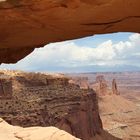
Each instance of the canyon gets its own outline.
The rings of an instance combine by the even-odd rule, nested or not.
[[[0,117],[9,123],[15,126],[16,125],[24,127],[31,127],[40,126],[44,127],[53,126],[63,130],[83,140],[95,140],[93,139],[100,140],[119,140],[105,131],[104,131],[102,126],[102,122],[99,115],[98,104],[97,96],[95,91],[91,89],[81,89],[79,85],[71,83],[69,78],[62,74],[55,74],[51,75],[46,73],[28,73],[20,71],[14,71],[2,70],[0,73],[0,82],[1,80],[0,89]]]
[[[85,140],[118,140],[119,138],[123,140],[139,140],[140,136],[140,121],[139,117],[140,113],[139,86],[139,77],[138,79],[139,72],[131,73],[104,73],[70,74],[71,75],[63,74],[33,73],[30,73],[19,71],[0,70],[0,118],[3,118],[2,123],[3,121],[8,127],[10,122],[10,129],[5,131],[18,131],[19,129],[16,130],[16,126],[24,127],[27,131],[25,131],[25,136],[27,132],[28,133],[34,137],[34,132],[30,131],[28,132],[28,129],[31,130],[37,127],[36,132],[40,131],[44,132],[43,128],[48,131],[52,125],[54,129],[53,131],[57,129],[64,130],[69,133],[80,139]],[[0,128],[0,134],[2,134],[2,130]],[[4,125],[0,122],[0,126]],[[21,127],[20,130],[24,131]],[[8,122],[7,124],[4,120]],[[52,133],[48,134],[51,135]]]
[[[120,138],[124,140],[139,140],[140,138],[140,117],[139,119],[140,113],[140,89],[139,91],[140,86],[140,82],[139,75],[140,77],[140,72],[112,72],[108,72],[106,73],[88,73],[74,74],[70,74],[69,77],[72,77],[73,81],[78,84],[81,83],[80,80],[83,79],[82,81],[87,85],[85,88],[92,88],[96,91],[98,98],[99,107],[99,111],[103,125],[103,128],[113,135]]]
[[[80,78],[85,80],[83,81],[79,80],[79,83],[73,81],[63,75],[52,75],[36,73],[28,73],[16,71],[0,71],[0,117],[4,119],[0,119],[0,138],[14,140],[16,139],[31,140],[39,137],[34,134],[37,133],[51,131],[45,138],[52,139],[52,133],[54,134],[57,130],[62,129],[75,136],[84,140],[111,140],[126,139],[137,140],[140,138],[139,131],[139,108],[140,104],[139,83],[139,73],[132,74],[130,73],[116,74],[112,73],[106,74],[107,81],[102,78],[98,83],[98,78],[94,84],[93,80],[97,75],[95,73],[89,78]],[[140,33],[140,0],[84,0],[29,0],[0,0],[0,63],[15,63],[29,54],[36,48],[42,47],[46,44],[90,36],[97,34],[102,34],[118,32],[135,32]],[[65,137],[65,133],[70,139],[77,139],[63,131],[60,135]],[[19,129],[24,132],[16,135],[14,134],[19,132]],[[47,126],[54,126],[60,129],[52,128]],[[19,125],[23,127],[15,127],[15,125]],[[36,129],[35,126],[43,126]],[[31,128],[21,128],[24,127],[29,127],[32,126]],[[9,135],[6,135],[2,132],[5,132]],[[53,139],[59,139],[58,136]],[[130,76],[134,75],[135,79]],[[113,81],[112,77],[116,78]],[[5,119],[9,124],[4,121]],[[1,129],[5,127],[7,129]]]

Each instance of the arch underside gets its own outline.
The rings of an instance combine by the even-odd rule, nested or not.
[[[102,34],[118,32],[135,32],[140,33],[140,0],[78,0],[19,0],[10,0],[2,1],[0,0],[0,63],[14,63],[23,58],[34,50],[34,48],[41,47],[49,43],[62,41],[80,38],[97,34]]]

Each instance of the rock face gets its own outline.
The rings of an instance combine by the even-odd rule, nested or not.
[[[89,89],[89,87],[88,78],[86,77],[70,77],[69,83],[72,83],[80,86],[81,89]]]
[[[111,95],[107,95],[107,94],[103,97],[101,93],[98,99],[99,109],[100,116],[103,124],[103,128],[111,134],[124,140],[140,140],[140,77],[140,72],[111,72],[105,73],[107,72],[103,73],[89,73],[71,74],[70,76],[76,77],[80,77],[80,76],[84,77],[88,77],[89,83],[91,83],[90,87],[94,84],[93,81],[96,81],[96,83],[100,81],[106,81],[107,86],[110,90]],[[121,93],[119,96],[115,94],[117,93]],[[114,95],[113,92],[113,86],[114,88]],[[118,80],[116,80],[112,78],[116,78]],[[96,84],[96,86],[99,85],[100,84]],[[95,87],[92,88],[96,89]],[[96,76],[99,75],[98,77]],[[107,80],[104,79],[106,78]]]
[[[76,76],[71,76],[73,75],[69,76],[70,78],[69,83],[75,84],[79,86],[80,86],[81,89],[90,89],[90,88],[96,91],[96,92],[98,96],[113,95],[113,94],[116,95],[120,95],[119,91],[118,90],[116,79],[113,79],[111,84],[112,84],[110,88],[108,81],[105,80],[104,75],[97,75],[95,79],[95,83],[94,81],[93,83],[94,80],[89,80],[89,78],[88,77]]]
[[[95,89],[95,90],[98,94],[99,96],[102,95],[107,95],[109,90],[109,88],[107,84],[107,82],[104,77],[103,75],[100,75],[96,77],[96,80],[94,85]]]
[[[92,84],[91,85],[90,87],[94,89],[97,93],[99,96],[110,95],[114,94],[115,95],[119,95],[120,94],[118,90],[117,84],[115,79],[112,80],[112,89],[110,89],[110,88],[107,81],[105,79],[103,75],[99,75],[96,77],[96,81]]]
[[[28,140],[26,139],[31,140],[81,140],[77,138],[75,138],[75,137],[71,135],[66,132],[54,127],[36,127],[24,128],[10,125],[4,121],[5,120],[0,119],[0,138],[3,140]]]
[[[88,89],[80,89],[80,87],[74,84],[70,84],[68,78],[64,77],[57,77],[49,75],[37,73],[32,73],[16,72],[4,71],[1,77],[8,77],[8,79],[12,79],[12,97],[8,99],[4,97],[4,98],[0,99],[0,117],[2,118],[11,124],[25,127],[32,126],[55,126],[68,132],[75,136],[84,140],[88,140],[95,137],[96,135],[100,135],[103,131],[102,127],[102,123],[98,111],[98,105],[96,97],[96,93],[92,90]],[[10,86],[7,88],[11,88],[11,84],[7,84]]]
[[[11,79],[8,78],[4,76],[4,77],[0,75],[0,99],[6,99],[7,97],[7,99],[12,97],[12,83]]]
[[[0,119],[0,138],[3,140],[81,140],[77,138],[76,138],[68,133],[64,131],[54,127],[34,127],[24,128],[10,125],[7,123],[2,119]],[[92,139],[89,140],[121,140],[114,137],[113,137],[104,131],[100,134],[102,134],[102,137],[97,135]]]
[[[9,63],[12,62],[16,62],[31,52],[37,47],[41,47],[51,42],[63,41],[66,40],[89,36],[95,34],[100,34],[118,32],[140,32],[140,0],[131,0],[127,1],[117,0],[59,0],[12,0],[0,0],[0,63],[3,62]]]
[[[116,79],[113,79],[112,84],[112,90],[113,94],[118,95],[120,94],[118,90],[117,83],[116,84]]]
[[[100,81],[104,81],[109,86],[105,86],[110,90],[110,95],[106,94],[105,95],[105,96],[100,93],[100,95],[98,99],[99,109],[100,116],[103,124],[103,128],[111,134],[124,140],[139,140],[140,138],[140,110],[140,82],[140,72],[110,72],[106,73],[88,73],[72,74],[69,76],[74,77],[80,77],[80,76],[84,77],[88,77],[90,88],[92,87],[95,91],[97,89],[94,87],[100,87],[99,85]],[[112,78],[116,78],[118,80],[116,80]],[[113,95],[113,90],[111,89],[114,89],[114,93]],[[117,95],[121,93],[119,96]],[[106,78],[107,80],[104,79]]]

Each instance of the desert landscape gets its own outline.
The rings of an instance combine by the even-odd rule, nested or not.
[[[11,137],[16,140],[18,136],[24,139],[34,139],[34,133],[38,133],[40,131],[50,132],[49,134],[47,133],[37,140],[42,140],[42,137],[51,137],[55,131],[59,130],[54,127],[60,128],[59,132],[57,133],[57,137],[62,136],[67,137],[71,140],[72,136],[68,134],[69,133],[82,140],[120,140],[118,139],[127,140],[139,140],[140,136],[140,118],[139,83],[139,79],[137,78],[140,73],[101,73],[67,74],[59,74],[37,73],[33,73],[18,71],[0,70],[0,118],[2,118],[0,124],[1,128],[4,128],[0,132],[0,136],[3,137],[7,140]],[[1,132],[5,131],[8,135]],[[67,134],[63,131],[69,132]]]
[[[1,70],[0,73],[0,117],[10,124],[15,126],[30,127],[40,126],[45,127],[53,126],[65,131],[83,140],[120,140],[103,130],[102,123],[101,119],[99,115],[98,104],[97,96],[95,91],[91,89],[81,89],[79,85],[71,83],[71,79],[63,74],[55,74],[51,75],[46,73],[29,73],[21,71],[17,71]],[[13,131],[8,135],[12,135],[14,138],[13,134],[16,127],[11,128],[5,131]],[[23,140],[32,139],[23,135]],[[9,125],[4,123],[7,128]],[[27,131],[27,133],[33,133],[28,131]],[[2,120],[1,126],[4,121]],[[36,131],[41,131],[40,129]]]
[[[0,0],[0,140],[140,140],[140,66],[139,62],[140,58],[140,51],[139,47],[140,43],[140,0]],[[48,73],[53,72],[63,72],[61,73]],[[128,70],[134,72],[124,72]],[[103,70],[104,72],[96,73]],[[118,33],[115,37],[114,33]],[[96,37],[100,34],[100,38]]]
[[[109,72],[107,73],[91,73],[71,74],[67,74],[72,77],[73,81],[73,82],[78,83],[81,87],[82,88],[86,89],[87,88],[91,88],[95,90],[98,96],[99,110],[100,115],[103,123],[103,128],[113,135],[122,139],[127,140],[139,140],[140,138],[140,117],[139,119],[140,113],[140,81],[139,76],[140,78],[140,72],[120,72],[116,73]]]

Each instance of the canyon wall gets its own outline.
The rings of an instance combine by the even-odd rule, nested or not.
[[[84,140],[88,140],[95,137],[96,135],[100,135],[103,131],[102,124],[101,120],[99,116],[97,99],[96,98],[96,94],[93,90],[89,89],[82,89],[77,85],[68,83],[69,79],[66,77],[60,77],[37,73],[29,73],[4,71],[0,76],[0,79],[7,77],[12,83],[12,89],[11,98],[5,98],[5,95],[0,98],[0,117],[8,122],[13,125],[17,125],[25,127],[32,126],[55,126],[68,132],[75,136]],[[9,88],[11,88],[11,84],[9,84]],[[8,92],[4,93],[9,95]]]
[[[113,79],[111,83],[111,89],[108,82],[109,81],[106,81],[103,75],[98,75],[96,78],[95,82],[92,82],[94,83],[89,86],[93,89],[94,89],[99,96],[110,95],[114,95],[112,94],[116,95],[119,95],[121,93],[119,93],[117,84],[116,79]]]
[[[113,72],[107,72],[103,73],[91,73],[69,74],[73,79],[84,79],[78,77],[87,77],[88,81],[88,85],[89,87],[94,89],[96,92],[98,96],[99,111],[101,119],[103,124],[103,128],[108,132],[114,136],[115,136],[124,140],[139,140],[140,138],[139,128],[140,128],[140,98],[140,82],[139,75],[140,77],[140,72],[117,72],[119,73]],[[82,82],[78,82],[76,83],[80,83]]]
[[[14,63],[21,59],[30,53],[35,49],[33,48],[42,47],[49,43],[62,41],[84,37],[89,36],[96,34],[101,34],[117,32],[136,32],[140,33],[140,1],[138,0],[102,0],[29,0],[1,0],[0,3],[0,63],[4,62],[7,63],[13,62]]]
[[[109,82],[105,79],[104,75],[97,75],[94,82],[94,79],[91,80],[91,79],[85,76],[86,77],[82,76],[80,76],[76,75],[78,76],[74,75],[76,76],[69,75],[70,81],[69,79],[69,83],[71,83],[79,85],[81,89],[90,89],[90,88],[94,90],[96,91],[94,92],[96,92],[98,96],[113,95],[113,94],[116,95],[120,95],[120,93],[118,89],[117,82],[115,78],[111,81],[111,85],[109,85]]]
[[[12,96],[12,80],[11,79],[6,77],[7,76],[1,76],[1,73],[0,76],[1,77],[0,80],[0,99],[2,99],[11,98]]]

